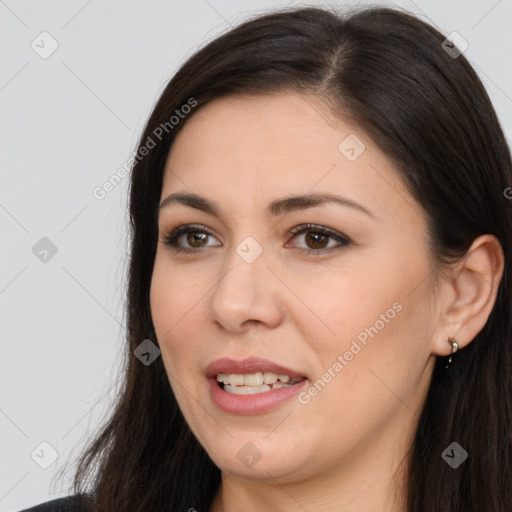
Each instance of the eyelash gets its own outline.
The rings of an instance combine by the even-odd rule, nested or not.
[[[352,242],[349,238],[339,233],[337,233],[325,227],[311,224],[303,224],[288,233],[294,237],[308,232],[319,233],[328,236],[337,241],[340,245],[328,248],[318,249],[310,249],[298,248],[310,255],[314,255],[319,256],[323,253],[330,252],[334,249],[343,247],[348,245]],[[175,252],[196,253],[200,252],[207,247],[191,249],[179,246],[178,241],[179,236],[185,233],[193,232],[206,234],[210,236],[214,237],[210,230],[203,225],[182,225],[173,230],[163,238],[163,243],[175,249]]]

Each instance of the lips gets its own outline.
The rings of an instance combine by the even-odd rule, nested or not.
[[[221,358],[214,361],[207,366],[206,371],[206,375],[209,379],[215,377],[218,373],[233,374],[247,374],[261,372],[272,372],[287,375],[291,378],[308,378],[305,374],[263,358],[253,357],[238,361],[230,358]]]

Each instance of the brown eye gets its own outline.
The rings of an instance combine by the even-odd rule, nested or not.
[[[202,247],[202,243],[206,240],[209,235],[203,232],[192,231],[188,231],[190,232],[184,234],[186,234],[186,239],[188,244],[193,247]]]
[[[210,237],[214,238],[213,234],[204,226],[200,225],[183,225],[175,229],[163,239],[163,243],[176,249],[176,252],[200,252],[202,248],[212,246],[206,243]]]
[[[322,249],[326,247],[325,243],[328,243],[329,236],[322,233],[318,233],[310,231],[306,235],[305,239],[310,248],[317,249]]]
[[[348,245],[351,243],[350,239],[340,233],[335,232],[325,227],[308,224],[303,226],[300,226],[290,234],[294,235],[294,238],[298,238],[304,234],[304,242],[307,246],[298,248],[305,250],[309,253],[313,253],[319,254],[323,252],[328,252],[333,249]],[[336,243],[329,246],[329,240],[331,240]]]

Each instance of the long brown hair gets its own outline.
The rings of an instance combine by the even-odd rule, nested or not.
[[[338,13],[334,9],[309,8],[277,10],[251,19],[228,31],[192,55],[172,78],[158,100],[141,137],[138,155],[150,138],[157,144],[133,163],[130,193],[131,249],[128,279],[126,365],[124,383],[112,415],[79,461],[73,491],[94,494],[94,511],[112,512],[208,511],[220,481],[220,472],[189,429],[172,392],[161,357],[147,367],[134,356],[134,350],[145,338],[157,342],[150,309],[149,293],[158,236],[157,215],[166,160],[175,137],[193,113],[216,98],[241,92],[253,94],[292,91],[317,95],[336,114],[353,121],[369,134],[396,166],[408,188],[427,213],[433,253],[440,265],[463,255],[477,236],[487,233],[497,236],[505,253],[505,268],[494,308],[484,328],[468,346],[458,352],[450,372],[444,372],[445,358],[438,357],[410,453],[406,495],[409,512],[501,512],[512,509],[512,370],[511,279],[512,203],[503,193],[512,183],[511,155],[497,116],[482,84],[463,54],[455,58],[442,44],[446,36],[414,16],[398,9],[373,7]],[[440,455],[455,440],[470,454],[461,466],[453,470]],[[184,113],[176,124],[170,120],[177,110]],[[194,105],[188,117],[182,105]]]

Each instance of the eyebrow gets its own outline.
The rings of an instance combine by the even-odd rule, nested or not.
[[[310,193],[308,194],[286,197],[274,201],[269,204],[267,208],[268,213],[273,216],[322,205],[328,203],[335,203],[363,213],[374,219],[378,218],[372,212],[360,204],[348,198],[328,193]],[[177,203],[197,209],[221,218],[221,210],[218,204],[210,200],[196,194],[190,193],[173,193],[165,198],[161,203],[159,207],[159,211],[167,207],[172,204]]]

